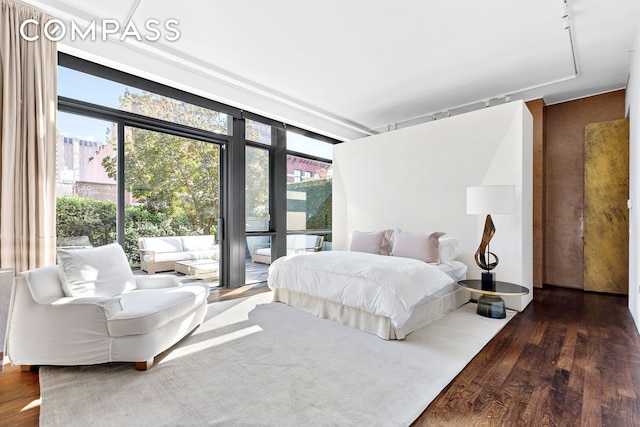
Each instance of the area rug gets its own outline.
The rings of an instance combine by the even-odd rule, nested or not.
[[[256,296],[210,304],[204,325],[156,359],[156,366],[145,372],[136,371],[134,365],[117,363],[82,367],[40,367],[41,403],[40,426],[345,426],[357,425],[380,426],[407,426],[416,419],[439,393],[514,315],[509,311],[506,319],[488,319],[475,314],[476,305],[469,303],[409,335],[403,341],[385,341],[376,336],[320,318],[281,303],[271,303],[271,291]]]

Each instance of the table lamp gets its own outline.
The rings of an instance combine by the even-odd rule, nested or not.
[[[491,214],[513,214],[515,202],[515,186],[509,185],[487,185],[483,186],[467,187],[467,214],[481,215],[486,214],[486,218],[481,242],[474,256],[477,265],[484,270],[482,274],[482,286],[488,288],[494,286],[495,282],[495,274],[490,271],[498,265],[499,260],[497,256],[489,250],[489,243],[496,231]]]

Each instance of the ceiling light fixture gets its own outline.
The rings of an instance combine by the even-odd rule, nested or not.
[[[568,16],[569,16],[569,6],[566,0],[564,0],[561,9],[561,17],[564,18]]]
[[[570,8],[567,0],[563,0],[561,8],[561,16],[564,29],[568,31],[572,55],[575,76],[579,75],[578,74],[578,70],[576,57],[576,53],[573,39],[572,28],[572,20],[570,12]]]

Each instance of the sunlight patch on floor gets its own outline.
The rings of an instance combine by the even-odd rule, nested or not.
[[[41,399],[35,399],[24,407],[22,408],[20,412],[23,412],[37,408],[39,408],[41,404]]]
[[[208,339],[188,345],[182,345],[163,358],[159,363],[160,364],[183,357],[214,347],[261,332],[263,329],[257,325],[253,325],[239,330],[227,333],[223,335]]]

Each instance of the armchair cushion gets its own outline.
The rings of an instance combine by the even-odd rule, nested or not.
[[[166,325],[172,320],[178,318],[188,312],[193,311],[193,307],[203,304],[208,296],[208,289],[201,284],[185,285],[170,289],[153,289],[139,290],[123,293],[120,297],[123,309],[108,320],[108,325],[110,336],[115,337],[120,337],[150,333]]]
[[[65,295],[72,297],[93,296],[111,297],[122,293],[127,290],[134,289],[136,285],[135,280],[122,247],[116,243],[99,247],[82,249],[58,249],[57,253],[60,266],[59,270],[60,278]]]

